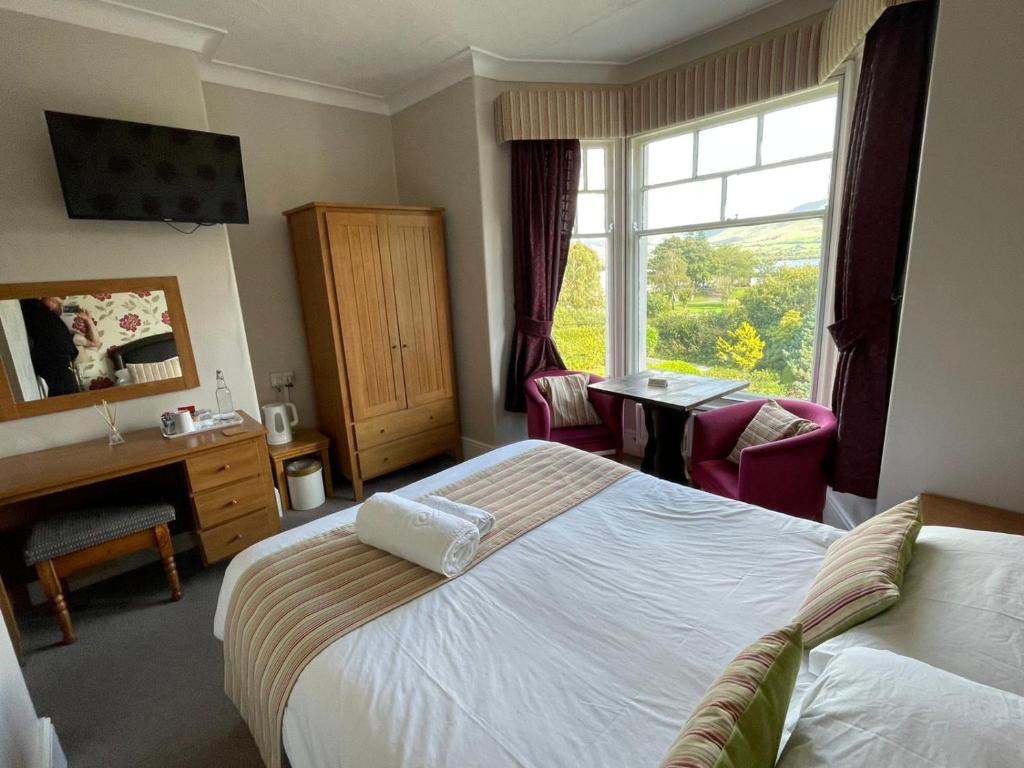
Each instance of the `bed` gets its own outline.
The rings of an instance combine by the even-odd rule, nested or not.
[[[283,719],[283,747],[293,768],[393,766],[655,766],[708,685],[740,648],[764,633],[787,623],[796,613],[830,543],[842,534],[838,529],[724,499],[635,472],[509,544],[465,574],[341,637],[307,664],[291,692]],[[223,641],[228,602],[242,572],[263,556],[355,520],[354,507],[264,540],[238,555],[226,570],[213,630]],[[526,440],[493,451],[397,491],[413,499],[542,444]],[[793,707],[813,677],[802,671]]]

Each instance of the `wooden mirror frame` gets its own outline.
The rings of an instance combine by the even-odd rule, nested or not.
[[[177,278],[173,276],[160,277],[148,277],[0,284],[0,300],[7,300],[46,296],[59,296],[107,293],[125,293],[146,290],[164,292],[167,308],[173,323],[172,328],[182,373],[180,377],[151,382],[137,383],[23,402],[16,401],[6,368],[0,363],[0,422],[83,408],[106,401],[114,402],[146,397],[168,392],[192,389],[200,386]]]

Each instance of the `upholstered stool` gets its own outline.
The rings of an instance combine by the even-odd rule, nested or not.
[[[180,600],[181,593],[171,540],[167,524],[175,518],[174,508],[163,501],[131,505],[116,505],[61,512],[40,521],[32,527],[24,552],[26,564],[35,566],[39,579],[48,598],[53,604],[66,645],[76,640],[60,580],[81,569],[115,559],[128,553],[147,548],[156,548],[160,553],[173,600]]]

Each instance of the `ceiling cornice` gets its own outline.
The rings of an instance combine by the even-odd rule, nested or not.
[[[189,50],[205,57],[211,57],[228,32],[224,30],[171,16],[137,8],[112,0],[0,0],[0,9],[4,9],[97,30]]]
[[[216,52],[228,31],[188,20],[134,7],[115,0],[0,0],[0,8],[88,28],[188,50],[198,55],[200,80],[208,82],[377,114],[395,114],[469,77],[476,76],[504,82],[618,85],[633,82],[653,63],[664,69],[666,58],[679,44],[626,62],[542,60],[509,58],[478,48],[468,47],[433,68],[425,77],[388,95],[376,94],[254,68],[216,59]],[[831,0],[777,0],[777,5],[827,5]],[[758,16],[756,11],[742,21]]]
[[[387,98],[388,114],[395,114],[475,74],[472,49],[466,48],[435,67],[429,75],[401,89]]]
[[[232,63],[214,60],[210,61],[200,61],[199,68],[200,79],[204,82],[219,84],[281,96],[378,114],[390,114],[389,101],[379,95],[271,72]]]

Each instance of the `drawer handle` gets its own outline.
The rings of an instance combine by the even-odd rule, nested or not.
[[[234,506],[238,504],[239,503],[237,499],[231,499],[226,506]]]
[[[220,469],[220,471],[226,471],[230,470],[231,466],[232,465],[225,463]]]
[[[385,434],[385,428],[381,428],[379,431],[380,434]]]
[[[242,539],[243,538],[243,534],[239,533],[232,537],[231,542],[237,541]]]

